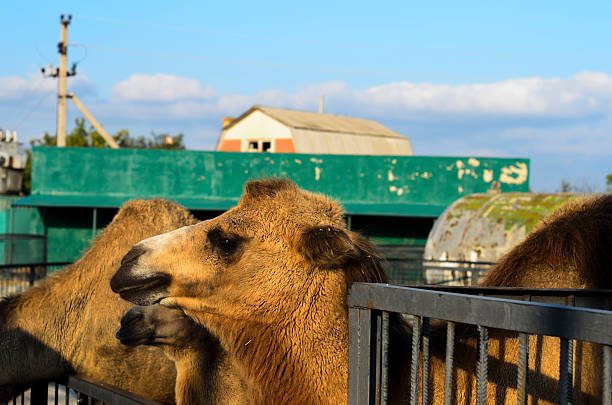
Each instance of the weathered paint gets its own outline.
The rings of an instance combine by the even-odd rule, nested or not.
[[[490,171],[503,192],[528,190],[528,159],[478,158],[479,166],[473,165],[475,158],[407,156],[306,155],[185,151],[133,150],[126,149],[118,150],[86,148],[66,148],[34,147],[33,152],[32,195],[20,204],[43,205],[116,207],[130,198],[163,197],[180,202],[189,208],[223,210],[235,204],[242,192],[242,187],[247,180],[266,176],[287,176],[307,190],[324,193],[340,201],[350,214],[425,216],[437,216],[451,203],[459,197],[477,192],[485,192],[492,186],[483,179],[484,170]],[[505,170],[511,167],[525,169],[515,182],[502,181]]]
[[[502,172],[500,176],[500,182],[510,184],[523,184],[527,179],[528,173],[528,169],[526,164],[519,162],[514,163],[516,164],[506,167],[501,168]]]
[[[202,219],[211,217],[236,204],[246,180],[266,176],[281,176],[290,178],[306,189],[328,195],[342,203],[351,217],[353,229],[360,231],[380,244],[424,245],[434,218],[460,196],[470,193],[487,191],[495,181],[498,185],[502,169],[518,162],[528,164],[528,159],[514,159],[478,158],[480,165],[475,167],[468,162],[470,158],[444,157],[422,157],[280,154],[173,151],[119,150],[34,147],[33,152],[32,195],[17,202],[20,207],[38,206],[36,222],[49,237],[49,261],[75,260],[90,242],[94,207],[98,208],[95,229],[101,229],[109,222],[119,206],[128,199],[162,197],[179,202],[196,213]],[[522,185],[501,184],[501,191],[528,191],[528,179]],[[457,161],[477,174],[457,179]],[[488,183],[483,180],[483,170],[489,170],[494,180]]]
[[[436,220],[427,240],[424,258],[432,260],[458,260],[488,262],[496,262],[513,247],[524,239],[527,234],[533,230],[539,221],[557,207],[570,200],[576,198],[577,194],[562,193],[554,194],[512,193],[504,194],[476,194],[463,197],[455,202]],[[440,278],[440,274],[430,274],[430,283],[434,277]]]

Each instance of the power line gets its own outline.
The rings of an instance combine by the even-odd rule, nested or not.
[[[52,92],[48,92],[50,93],[43,94],[38,101],[23,117],[13,128],[14,130],[19,129],[24,122],[29,118],[31,114],[35,112],[42,104],[45,101],[52,95],[55,94]]]

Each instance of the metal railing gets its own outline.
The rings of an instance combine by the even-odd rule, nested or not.
[[[424,259],[424,246],[390,245],[377,245],[378,250],[384,259],[383,266],[393,283],[402,284],[468,285],[474,285],[481,281],[488,269],[496,263],[481,261],[453,260],[442,260]]]
[[[492,328],[518,332],[519,342],[516,389],[518,405],[527,403],[529,335],[553,336],[560,338],[559,381],[559,404],[572,404],[573,340],[603,344],[603,404],[612,405],[612,311],[572,307],[448,292],[441,288],[422,289],[384,284],[352,283],[349,288],[349,404],[386,404],[388,389],[389,312],[413,315],[410,403],[427,405],[429,401],[429,383],[429,331],[430,319],[446,320],[447,326],[444,383],[444,404],[452,403],[452,381],[456,323],[476,325],[478,330],[477,392],[476,404],[485,404],[487,399],[488,351],[488,331]],[[489,289],[493,295],[511,295],[552,301],[591,303],[600,308],[609,308],[612,291],[565,290],[507,289]],[[472,288],[473,292],[484,293],[487,289]]]
[[[31,286],[38,280],[43,279],[48,273],[62,268],[70,264],[70,262],[55,262],[51,263],[39,263],[17,264],[8,264],[0,265],[0,297],[16,294]]]
[[[122,405],[161,405],[160,403],[147,399],[104,383],[97,382],[83,376],[70,375],[64,377],[56,382],[35,384],[31,389],[15,397],[3,405],[15,405],[19,404],[24,405],[90,405],[95,404]]]
[[[422,259],[422,265],[423,283],[433,285],[450,285],[463,286],[476,285],[481,281],[488,270],[497,263],[480,261],[480,262],[457,260],[430,260]]]
[[[47,262],[47,238],[45,235],[12,233],[0,233],[0,264],[21,264],[33,262]]]

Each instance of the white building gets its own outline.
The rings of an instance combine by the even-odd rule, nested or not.
[[[224,119],[224,126],[216,148],[217,151],[329,154],[385,155],[413,155],[409,139],[374,121],[358,118],[329,114],[254,106],[236,119]]]

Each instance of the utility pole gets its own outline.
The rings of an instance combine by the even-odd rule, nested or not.
[[[46,72],[49,77],[58,77],[57,123],[56,131],[57,137],[57,147],[66,147],[66,103],[67,77],[76,75],[76,67],[74,64],[70,73],[67,68],[68,27],[71,21],[72,16],[68,15],[66,19],[63,14],[60,16],[61,30],[60,41],[57,46],[60,57],[60,64],[59,68],[50,67],[40,69],[44,75]]]
[[[58,51],[60,55],[60,64],[58,74],[58,91],[57,114],[57,147],[65,147],[66,143],[66,101],[67,79],[67,58],[68,36],[68,26],[71,20],[71,16],[70,14],[66,20],[62,14],[60,18],[61,24],[61,38],[58,44]]]
[[[55,68],[51,65],[46,68],[42,68],[40,71],[50,77],[58,77],[57,122],[57,136],[56,147],[66,147],[66,99],[70,98],[105,140],[110,147],[116,149],[119,147],[109,134],[103,128],[74,94],[67,94],[67,77],[76,75],[76,64],[73,64],[69,72],[67,68],[68,27],[73,16],[68,15],[66,19],[63,14],[60,16],[61,30],[60,42],[58,44],[58,52],[60,55],[60,64],[59,68]]]

